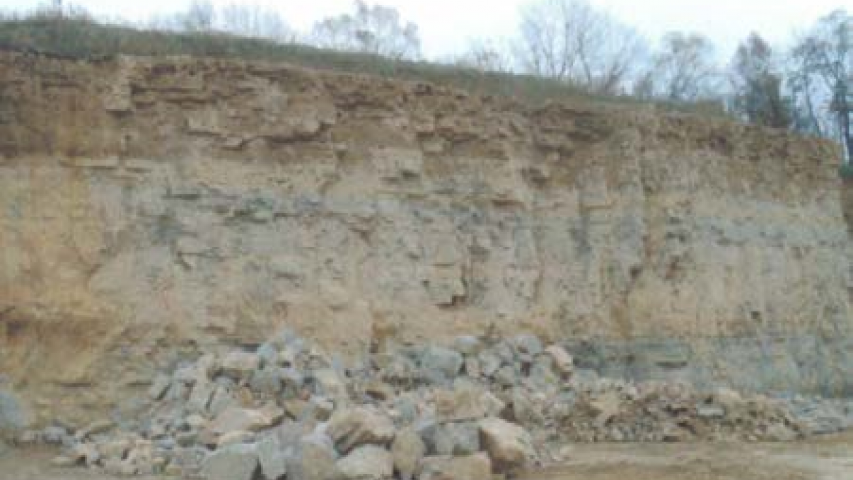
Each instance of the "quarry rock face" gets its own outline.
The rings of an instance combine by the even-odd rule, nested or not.
[[[505,335],[529,330],[565,349],[552,357],[602,374],[647,379],[684,379],[701,386],[730,386],[745,390],[838,394],[853,391],[853,346],[848,301],[848,234],[842,210],[837,151],[829,144],[776,131],[636,107],[557,104],[533,107],[426,84],[304,70],[286,65],[182,58],[130,58],[84,61],[2,52],[0,68],[0,370],[39,420],[58,416],[79,423],[108,411],[131,412],[133,395],[182,396],[181,386],[152,390],[153,374],[201,351],[256,345],[284,325],[338,353],[343,364],[381,346],[497,331]],[[448,376],[463,367],[456,358],[434,354],[435,375]],[[232,376],[265,362],[258,358],[233,358]],[[499,352],[474,361],[465,369],[500,367]],[[212,404],[227,385],[212,385],[200,402]]]

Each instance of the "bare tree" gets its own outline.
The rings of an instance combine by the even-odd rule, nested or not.
[[[223,31],[243,36],[269,39],[280,42],[295,42],[295,34],[275,9],[269,8],[256,4],[234,4],[225,5],[218,14],[219,26]]]
[[[596,10],[584,0],[537,0],[523,7],[521,14],[520,35],[516,50],[519,63],[528,73],[580,85],[598,92],[615,93],[625,84],[637,66],[645,51],[645,42],[633,29],[620,23],[607,14]]]
[[[654,54],[650,69],[641,76],[635,85],[635,92],[641,96],[650,96],[674,101],[689,102],[711,98],[717,94],[719,77],[714,61],[714,49],[710,40],[698,34],[687,34],[679,32],[671,32],[664,36],[660,49]]]
[[[733,110],[742,118],[750,123],[781,128],[787,128],[791,122],[789,103],[782,95],[782,76],[777,69],[775,57],[771,46],[757,34],[753,33],[738,48],[730,65],[729,77],[733,90]]]
[[[376,54],[396,59],[415,59],[420,57],[420,41],[417,25],[411,22],[403,23],[397,10],[393,8],[379,5],[369,5],[360,0],[354,2],[354,12],[327,18],[315,24],[312,35],[314,43],[322,47],[346,51],[352,51]]]
[[[212,30],[215,18],[215,9],[212,3],[208,0],[195,0],[190,4],[189,8],[182,18],[183,28],[187,31],[201,32]]]
[[[837,139],[844,147],[847,160],[853,159],[853,132],[851,132],[851,115],[853,115],[853,17],[844,10],[836,10],[820,20],[812,30],[798,41],[791,53],[792,69],[789,82],[797,105],[796,125],[798,129]]]
[[[507,51],[499,42],[482,40],[473,40],[469,42],[466,52],[453,59],[453,63],[460,66],[477,70],[484,72],[507,72],[511,71],[511,63],[510,56]]]

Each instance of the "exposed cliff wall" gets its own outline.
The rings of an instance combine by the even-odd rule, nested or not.
[[[850,388],[851,326],[847,289],[847,233],[842,213],[835,151],[829,144],[757,128],[637,109],[560,105],[535,108],[431,86],[303,70],[286,66],[175,58],[81,62],[10,54],[0,54],[0,365],[42,417],[57,412],[73,416],[101,409],[134,388],[153,368],[203,344],[254,342],[284,324],[352,355],[388,338],[407,340],[482,331],[492,325],[501,330],[532,330],[569,343],[582,365],[641,376],[684,376],[700,382],[726,382],[749,388],[841,391]]]

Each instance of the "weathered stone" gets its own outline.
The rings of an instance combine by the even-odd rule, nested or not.
[[[395,393],[393,388],[385,382],[378,381],[374,381],[367,384],[364,389],[366,394],[380,401],[385,401],[391,399]]]
[[[328,368],[316,370],[312,373],[311,378],[316,388],[316,393],[323,395],[338,401],[345,401],[348,397],[346,385],[344,381],[334,369]]]
[[[249,384],[252,391],[270,396],[276,395],[281,391],[283,387],[284,369],[273,366],[266,366],[253,372]]]
[[[257,445],[257,450],[262,474],[266,480],[281,480],[287,472],[287,457],[294,452],[288,452],[288,446],[283,442],[282,437],[276,431],[265,434],[260,440]],[[296,445],[290,445],[291,449]]]
[[[475,453],[480,450],[480,446],[479,429],[477,424],[473,422],[451,422],[437,425],[432,429],[427,442],[429,453],[432,455],[469,455]]]
[[[108,441],[100,443],[96,446],[101,457],[107,459],[124,459],[131,447],[131,442],[126,439],[120,439],[118,440]]]
[[[214,433],[220,435],[231,432],[240,431],[258,431],[265,428],[269,428],[280,420],[284,412],[276,407],[272,407],[260,409],[251,409],[231,407],[224,410],[211,421],[208,425],[208,429]]]
[[[82,440],[94,435],[100,434],[109,431],[115,427],[115,423],[110,420],[100,420],[94,422],[79,430],[75,434],[75,438]]]
[[[187,404],[188,409],[193,412],[202,413],[207,412],[211,399],[215,392],[217,385],[205,379],[197,382],[195,384],[192,388]]]
[[[476,385],[462,385],[450,390],[439,390],[435,392],[435,406],[438,419],[442,421],[456,421],[478,419],[498,415],[504,407],[503,403],[491,393]]]
[[[393,457],[389,451],[382,447],[375,445],[363,445],[354,449],[346,456],[337,461],[337,469],[342,474],[342,478],[349,480],[387,480],[393,478],[394,466]]]
[[[158,374],[155,378],[153,382],[148,391],[148,395],[151,400],[156,401],[161,400],[170,387],[171,379],[168,375],[162,374]]]
[[[109,459],[104,461],[103,468],[105,472],[111,475],[122,476],[132,476],[137,474],[139,470],[132,462],[126,460],[116,459]]]
[[[53,466],[62,468],[69,467],[73,466],[77,464],[77,460],[70,456],[64,455],[60,455],[51,459],[50,464]],[[0,452],[2,452],[2,446],[0,446]]]
[[[515,421],[519,422],[526,425],[534,425],[543,423],[544,419],[544,413],[541,405],[537,405],[534,401],[530,392],[522,388],[514,388],[511,395],[513,416]]]
[[[524,466],[533,455],[532,441],[529,434],[520,426],[497,418],[490,418],[479,421],[479,429],[481,437],[481,443],[490,456],[494,469],[498,472],[511,472]]]
[[[413,428],[405,428],[397,433],[391,447],[395,470],[400,476],[401,480],[411,480],[417,471],[420,461],[426,454],[426,447],[420,435]]]
[[[356,407],[335,412],[329,422],[327,428],[327,433],[332,439],[337,450],[342,453],[346,453],[358,446],[366,444],[387,445],[394,437],[395,429],[392,421],[386,416],[372,409],[364,407]]]
[[[480,369],[483,374],[490,377],[496,374],[502,365],[502,361],[500,357],[489,351],[484,351],[480,353],[478,357]]]
[[[230,445],[245,443],[251,443],[255,440],[255,435],[253,432],[243,431],[232,431],[220,435],[216,442],[217,448],[223,448]]]
[[[475,355],[482,349],[482,344],[478,338],[470,335],[456,337],[453,342],[453,346],[455,350],[464,355]]]
[[[258,455],[256,446],[247,444],[236,444],[217,450],[209,455],[204,461],[202,465],[202,473],[207,480],[253,480],[257,475],[259,468]]]
[[[214,416],[218,415],[228,408],[235,407],[237,406],[237,402],[231,392],[230,388],[220,384],[218,384],[215,388],[212,396],[208,405],[208,411]]]
[[[46,444],[55,445],[66,445],[72,439],[65,427],[56,425],[45,427],[42,433],[42,439]]]
[[[465,456],[436,456],[426,457],[421,461],[418,478],[420,480],[483,480],[492,478],[491,462],[488,456],[482,453]]]
[[[97,446],[91,443],[78,443],[72,447],[69,455],[77,463],[83,462],[88,466],[95,465],[101,458],[100,453],[98,450]]]
[[[553,359],[556,369],[563,375],[568,375],[572,373],[574,368],[574,361],[572,356],[562,347],[558,345],[551,345],[544,350]]]
[[[542,343],[537,336],[529,334],[516,335],[512,340],[512,343],[518,352],[526,355],[533,356],[540,354],[543,350]]]
[[[294,453],[287,461],[287,480],[335,480],[340,478],[340,473],[336,464],[336,455],[331,440],[323,434],[315,433],[300,440]]]
[[[464,362],[463,356],[457,351],[448,348],[432,345],[425,348],[420,357],[420,368],[423,376],[428,380],[435,383],[444,383],[455,378],[459,374]]]
[[[520,379],[518,370],[513,365],[503,365],[494,375],[495,382],[504,387],[510,387],[518,384]]]
[[[256,353],[259,358],[261,363],[261,367],[265,367],[278,366],[279,356],[279,351],[272,342],[266,342],[257,349]]]
[[[725,415],[725,410],[722,406],[718,405],[710,404],[701,404],[696,407],[697,409],[697,415],[701,418],[707,418],[711,419],[716,418],[723,418]]]
[[[236,379],[250,376],[253,372],[259,368],[260,364],[260,358],[255,353],[239,351],[234,351],[227,354],[221,361],[221,369],[222,373]]]

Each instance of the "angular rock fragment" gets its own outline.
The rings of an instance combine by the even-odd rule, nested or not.
[[[376,445],[363,445],[354,449],[346,456],[337,461],[337,468],[344,480],[387,480],[392,478],[394,465],[393,458],[390,452],[384,448]]]
[[[395,470],[400,476],[401,480],[411,480],[416,472],[421,459],[426,455],[426,447],[420,435],[413,428],[408,428],[402,430],[397,433],[391,447]]]
[[[521,426],[496,418],[490,418],[479,421],[479,427],[482,445],[489,454],[496,472],[512,472],[524,466],[533,455],[533,450],[531,437]]]
[[[327,433],[332,439],[337,450],[342,453],[346,453],[358,446],[366,444],[386,445],[393,440],[395,432],[394,424],[388,417],[372,409],[364,407],[347,409],[334,413],[327,426]]]
[[[259,469],[259,464],[256,446],[245,444],[236,444],[216,450],[205,459],[202,465],[202,473],[205,479],[210,480],[255,480]]]

